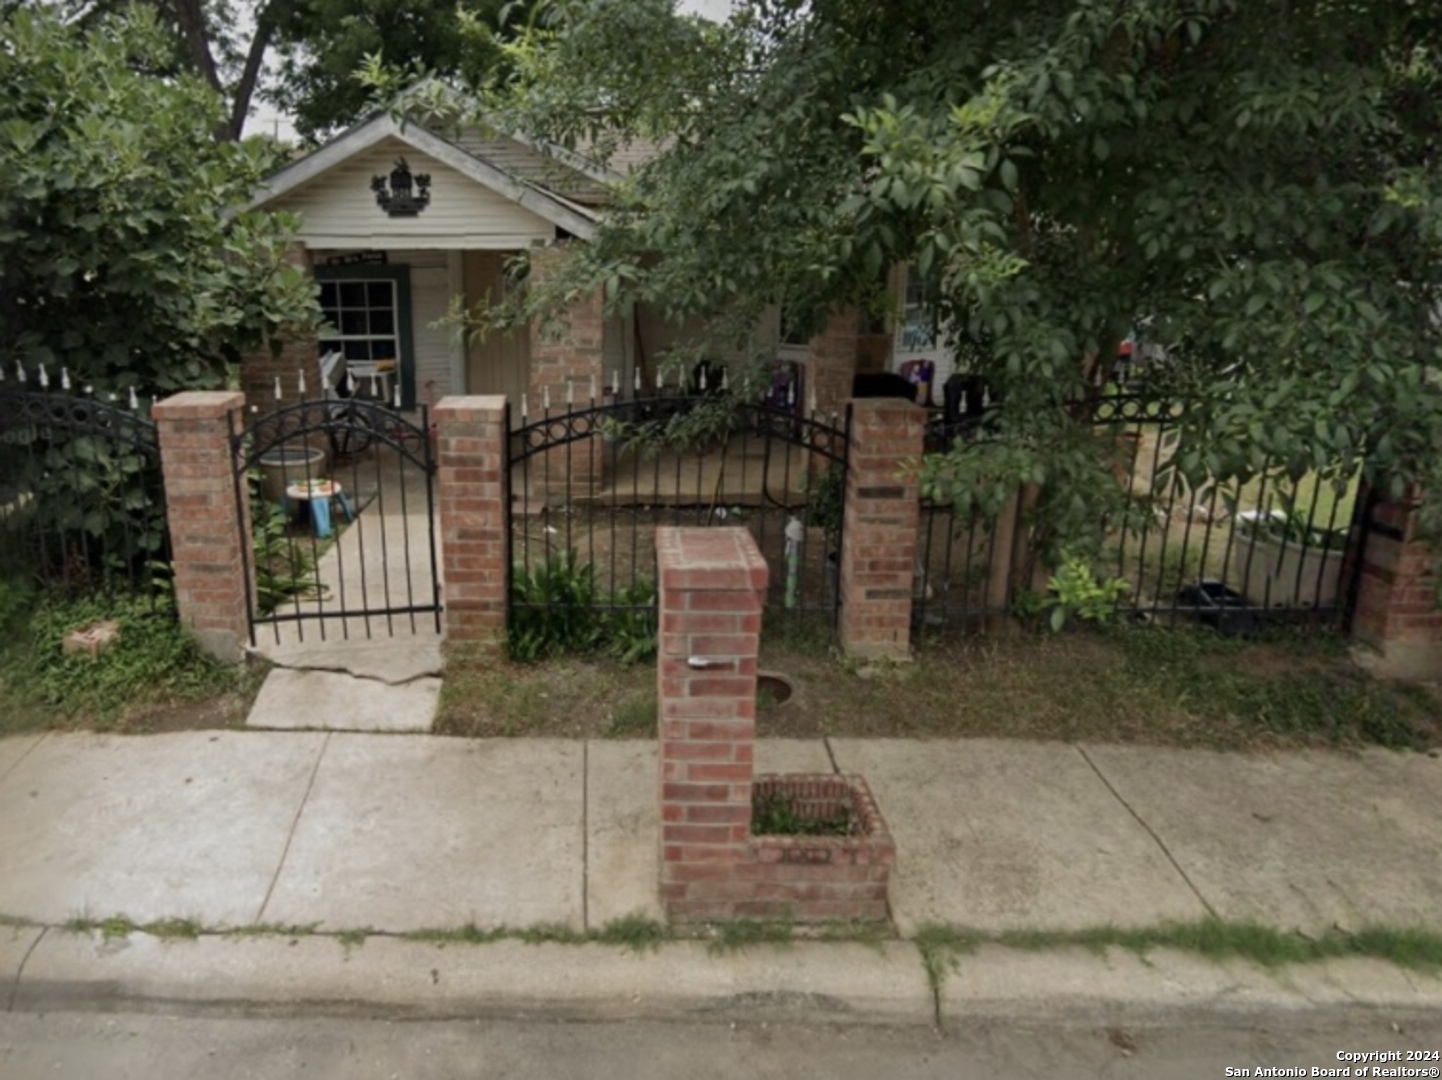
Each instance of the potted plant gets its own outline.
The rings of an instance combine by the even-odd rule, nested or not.
[[[1336,600],[1348,530],[1344,528],[1324,528],[1308,523],[1302,515],[1283,509],[1240,511],[1237,516],[1231,555],[1231,568],[1247,599],[1255,605],[1275,607],[1315,607],[1332,605]]]

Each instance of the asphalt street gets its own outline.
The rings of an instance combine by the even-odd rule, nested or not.
[[[1030,1024],[1025,1017],[952,1024],[944,1033],[928,1027],[874,1027],[799,1025],[784,1019],[727,1023],[638,1021],[617,1023],[508,1019],[411,1022],[357,1017],[179,1017],[151,1014],[58,1013],[0,1015],[0,1075],[9,1080],[186,1080],[200,1076],[263,1080],[449,1080],[460,1078],[539,1080],[582,1078],[733,1080],[738,1077],[785,1080],[873,1080],[879,1076],[955,1080],[1057,1078],[1184,1080],[1247,1074],[1226,1069],[1339,1068],[1338,1052],[1436,1050],[1442,1047],[1442,1015],[1350,1009],[1265,1016],[1250,1026],[1220,1024],[1199,1012],[1191,1022],[1129,1028]]]

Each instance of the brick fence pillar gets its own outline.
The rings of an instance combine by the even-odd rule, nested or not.
[[[1438,608],[1434,573],[1435,555],[1431,548],[1417,537],[1415,505],[1384,501],[1373,505],[1363,527],[1366,531],[1352,623],[1352,638],[1374,650],[1368,666],[1388,678],[1431,680],[1442,676],[1442,609]]]
[[[250,633],[242,540],[251,536],[248,490],[241,484],[238,524],[234,458],[229,441],[231,415],[243,411],[244,397],[238,392],[183,392],[157,403],[153,409],[161,456],[179,617],[207,653],[228,662],[239,662]]]
[[[431,414],[437,434],[439,516],[446,640],[448,647],[464,644],[498,647],[505,641],[507,613],[507,507],[509,495],[506,450],[506,399],[502,396],[447,396],[437,403]]]
[[[745,528],[661,528],[657,529],[660,635],[658,674],[660,742],[661,898],[670,916],[689,920],[734,915],[736,901],[754,896],[755,885],[738,877],[736,868],[746,861],[750,834],[758,647],[768,566]]]
[[[853,400],[841,559],[841,644],[848,655],[863,659],[907,659],[910,655],[910,635],[919,514],[919,484],[914,474],[902,472],[923,453],[925,411],[915,404],[897,399],[861,399]]]

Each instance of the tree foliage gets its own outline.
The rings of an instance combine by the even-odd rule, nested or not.
[[[51,13],[15,9],[0,15],[0,84],[8,88],[0,101],[0,362],[68,370],[74,380],[114,389],[136,386],[148,394],[224,384],[226,362],[274,337],[282,328],[311,327],[319,318],[313,286],[304,272],[285,261],[296,222],[261,213],[240,212],[273,162],[259,146],[216,141],[212,135],[220,115],[219,100],[191,76],[153,74],[170,63],[169,40],[156,21],[139,8],[132,17],[104,19],[87,28],[66,24]]]
[[[483,81],[504,55],[497,36],[507,25],[524,23],[526,3],[513,0],[367,0],[274,0],[269,4],[275,28],[274,43],[282,59],[276,78],[264,95],[294,117],[301,136],[313,139],[356,120],[373,106],[368,90],[354,76],[371,56],[409,69],[470,82]]]
[[[931,278],[942,330],[997,390],[1002,403],[989,438],[927,461],[924,483],[968,506],[991,510],[1024,483],[1048,545],[1079,544],[1118,498],[1090,421],[1121,340],[1140,316],[1172,355],[1147,392],[1188,399],[1173,466],[1194,483],[1278,468],[1344,478],[1361,462],[1369,479],[1399,494],[1415,482],[1442,491],[1438,308],[1442,10],[1421,0],[769,0],[741,5],[724,27],[677,15],[668,0],[552,0],[533,30],[509,50],[518,77],[492,88],[485,106],[517,126],[572,146],[599,148],[642,137],[667,149],[623,186],[620,206],[569,273],[530,297],[536,308],[555,301],[557,290],[604,283],[614,301],[640,297],[677,313],[874,303],[885,267],[911,260]]]

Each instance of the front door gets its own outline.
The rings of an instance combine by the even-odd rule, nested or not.
[[[493,332],[467,344],[466,393],[474,395],[506,395],[513,404],[513,409],[518,415],[520,396],[528,390],[529,366],[529,334],[525,327],[506,333]],[[488,303],[506,296],[509,290],[518,287],[504,272],[511,253],[488,251],[469,251],[464,254],[463,265],[465,295],[468,306]]]

